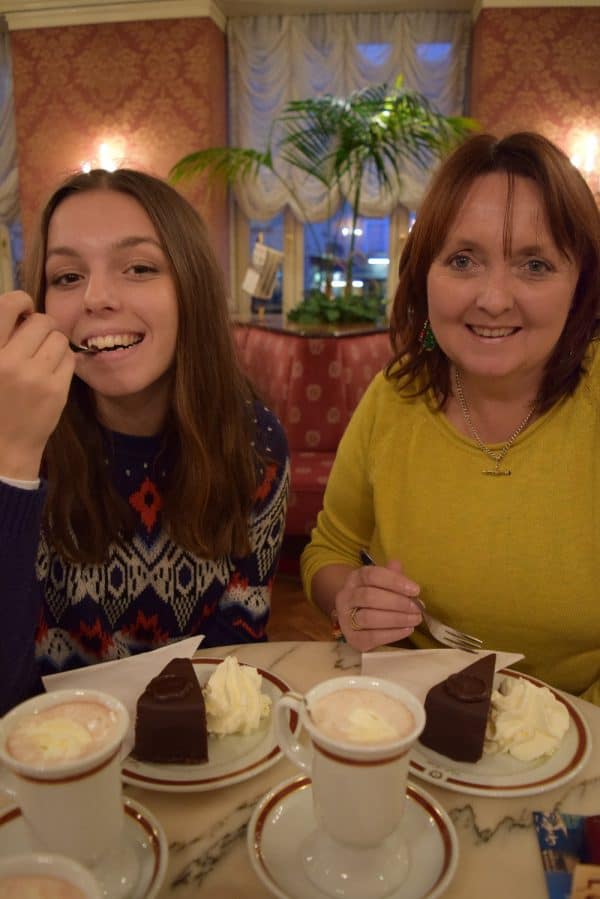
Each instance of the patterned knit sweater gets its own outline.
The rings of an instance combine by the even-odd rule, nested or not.
[[[158,461],[160,439],[111,434],[114,450],[108,460],[115,486],[136,513],[136,527],[131,541],[111,547],[105,564],[81,565],[65,561],[40,534],[40,521],[46,492],[43,483],[39,490],[26,491],[0,483],[0,613],[3,624],[0,640],[0,713],[40,689],[40,675],[124,657],[190,636],[204,634],[203,647],[265,640],[272,581],[278,562],[284,530],[289,480],[287,441],[280,423],[266,408],[256,404],[257,447],[261,447],[266,459],[251,518],[251,553],[244,558],[222,557],[215,560],[201,559],[173,542],[161,525],[161,488],[167,474]]]

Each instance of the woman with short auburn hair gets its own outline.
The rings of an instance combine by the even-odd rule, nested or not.
[[[460,146],[434,179],[419,210],[418,218],[408,237],[401,256],[399,283],[392,308],[390,326],[397,365],[393,377],[424,375],[421,391],[435,385],[437,396],[443,400],[448,394],[450,369],[448,360],[438,348],[428,353],[420,352],[419,337],[427,318],[427,274],[431,264],[444,242],[448,229],[475,178],[495,172],[507,173],[507,191],[505,232],[506,253],[510,247],[510,216],[515,177],[529,178],[540,190],[550,231],[557,246],[579,262],[580,272],[572,310],[548,367],[548,372],[541,385],[540,403],[547,408],[563,395],[572,391],[578,383],[582,361],[595,328],[600,294],[600,241],[597,206],[585,180],[560,149],[540,134],[520,132],[499,140],[489,134],[478,134]]]
[[[560,149],[538,133],[519,132],[500,139],[484,133],[471,137],[448,157],[434,176],[401,255],[398,287],[391,313],[392,362],[373,381],[354,414],[339,447],[324,498],[324,506],[301,561],[305,587],[311,599],[337,622],[347,641],[362,651],[407,638],[418,648],[436,644],[419,626],[423,617],[413,598],[420,597],[432,614],[457,630],[480,637],[486,648],[524,654],[520,668],[557,687],[600,704],[600,607],[597,601],[600,565],[600,351],[596,334],[600,286],[600,212],[584,179]],[[376,564],[362,565],[361,549],[367,548]]]

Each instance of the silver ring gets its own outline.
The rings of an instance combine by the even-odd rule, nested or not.
[[[350,609],[350,625],[352,630],[359,631],[363,628],[357,623],[356,616],[359,610],[359,607],[354,607]]]

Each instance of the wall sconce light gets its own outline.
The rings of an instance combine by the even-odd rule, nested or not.
[[[118,168],[122,158],[117,158],[108,143],[101,143],[98,148],[98,154],[96,159],[82,162],[80,167],[82,172],[89,173],[94,168],[100,168],[110,172],[114,171]]]
[[[598,137],[592,133],[585,133],[576,144],[574,151],[570,158],[573,165],[577,167],[587,181],[590,188],[598,200],[600,189],[600,170],[599,147]]]

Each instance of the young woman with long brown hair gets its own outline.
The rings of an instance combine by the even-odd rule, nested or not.
[[[283,537],[289,475],[286,438],[276,418],[257,401],[235,358],[224,287],[204,224],[190,204],[165,182],[144,173],[125,169],[73,175],[53,195],[44,209],[29,269],[28,290],[10,293],[0,299],[0,571],[3,630],[0,640],[0,713],[40,687],[40,675],[143,651],[189,635],[205,634],[204,646],[265,639],[271,586]]]

